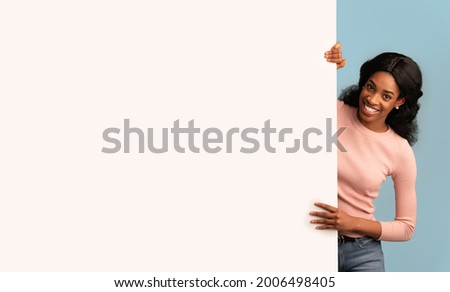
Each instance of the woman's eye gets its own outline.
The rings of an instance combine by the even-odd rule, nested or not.
[[[366,87],[368,90],[373,90],[373,86],[371,84],[367,84]]]
[[[387,100],[391,99],[391,96],[389,95],[384,95],[384,98]]]

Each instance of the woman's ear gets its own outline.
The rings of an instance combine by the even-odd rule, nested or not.
[[[396,102],[395,107],[398,107],[404,104],[405,102],[405,97],[399,97]]]

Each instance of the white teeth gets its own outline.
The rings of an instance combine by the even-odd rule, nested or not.
[[[365,104],[364,106],[366,110],[367,111],[373,113],[380,111],[375,109],[374,109],[370,107]]]

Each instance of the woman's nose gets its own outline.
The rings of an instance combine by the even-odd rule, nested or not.
[[[370,94],[367,98],[367,100],[370,104],[375,105],[378,103],[378,95],[377,93],[374,93]]]

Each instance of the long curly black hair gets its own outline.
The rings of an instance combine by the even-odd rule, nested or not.
[[[358,84],[349,87],[343,90],[339,98],[346,104],[358,108],[360,94],[367,80],[375,73],[379,71],[389,72],[395,80],[400,90],[399,98],[404,97],[406,102],[397,110],[393,109],[388,115],[385,122],[399,135],[407,140],[411,146],[417,141],[418,135],[418,127],[416,117],[420,107],[418,100],[423,94],[421,90],[422,84],[422,76],[421,71],[417,63],[410,58],[401,54],[391,52],[387,52],[379,55],[372,59],[365,62],[361,67],[360,72],[360,76]]]

